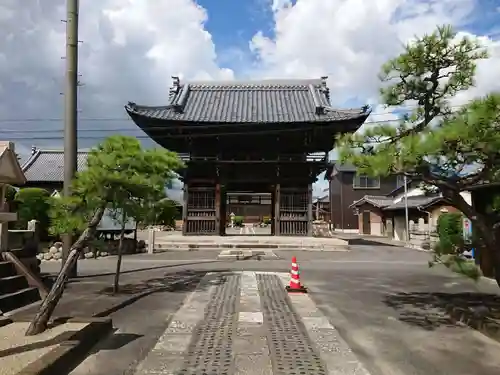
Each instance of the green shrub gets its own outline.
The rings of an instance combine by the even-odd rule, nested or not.
[[[234,216],[233,222],[234,226],[238,227],[242,227],[243,225],[244,218],[241,216]]]
[[[439,216],[437,227],[437,231],[439,239],[435,247],[436,254],[455,254],[463,249],[464,244],[463,231],[463,215],[460,213],[446,213]]]
[[[45,189],[37,188],[21,188],[15,195],[15,200],[18,216],[18,223],[22,228],[26,228],[28,222],[33,219],[39,221],[42,232],[46,232],[49,226],[50,195]]]

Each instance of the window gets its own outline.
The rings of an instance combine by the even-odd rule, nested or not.
[[[380,178],[378,177],[371,177],[364,175],[355,175],[353,181],[353,187],[359,189],[379,189],[380,187]]]
[[[404,182],[405,178],[404,175],[397,175],[396,189],[397,188],[398,188],[402,186],[404,186]]]

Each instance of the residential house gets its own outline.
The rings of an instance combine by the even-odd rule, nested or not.
[[[384,196],[367,195],[350,205],[359,220],[360,233],[381,236],[386,236],[394,240],[407,241],[407,226],[409,235],[408,239],[416,245],[420,246],[425,240],[433,243],[438,219],[442,213],[458,211],[453,207],[436,191],[430,191],[421,187],[419,181],[409,181],[406,190],[403,186]],[[462,196],[467,202],[471,203],[471,192],[461,192]],[[406,213],[408,213],[408,227],[406,223]]]
[[[27,181],[22,187],[38,187],[46,190],[53,196],[58,194],[63,190],[64,172],[64,150],[44,150],[33,147],[31,155],[22,165],[22,169]],[[166,189],[167,196],[178,204],[180,209],[182,206],[182,187],[178,181],[174,181],[171,187]],[[87,165],[88,151],[79,151],[77,155],[77,170],[80,171],[85,169]],[[105,214],[99,228],[104,231],[108,230],[116,230],[108,228],[115,228],[113,220]],[[130,227],[135,226],[130,223]]]
[[[350,206],[367,195],[385,196],[390,193],[403,184],[402,176],[393,175],[386,177],[371,177],[357,173],[356,167],[349,164],[332,163],[327,170],[325,177],[329,182],[329,196],[330,218],[333,229],[349,232],[358,232],[360,227],[358,216]]]
[[[323,191],[321,196],[314,199],[313,204],[313,214],[314,220],[321,220],[326,222],[330,222],[330,199],[329,188],[323,189]]]

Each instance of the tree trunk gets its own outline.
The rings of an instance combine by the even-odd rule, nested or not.
[[[119,292],[119,281],[121,265],[122,260],[123,248],[125,231],[126,217],[125,211],[123,211],[122,216],[121,225],[121,230],[120,235],[119,244],[117,252],[117,258],[116,271],[114,279],[113,292],[115,294]]]
[[[481,240],[483,246],[478,250],[480,269],[484,276],[489,277],[494,277],[499,287],[500,285],[500,244],[498,231],[488,218],[475,210],[472,206],[468,204],[458,192],[447,192],[444,196],[450,199],[454,207],[461,211],[466,216],[471,220],[474,229],[479,232]]]
[[[99,223],[104,213],[105,207],[100,207],[95,212],[87,227],[75,243],[71,247],[69,255],[48,295],[44,299],[36,315],[32,321],[25,334],[27,336],[35,335],[44,332],[51,317],[63,293],[65,285],[69,277],[69,274],[73,268],[88,241],[94,237]]]

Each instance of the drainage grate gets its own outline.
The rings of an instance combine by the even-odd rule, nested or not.
[[[185,360],[181,369],[176,372],[176,375],[229,375],[233,366],[232,351],[233,336],[236,329],[236,314],[239,301],[240,291],[240,275],[221,275],[217,280],[218,284],[212,298],[206,308],[204,320],[196,328],[193,333],[193,337],[189,346],[185,354]]]
[[[326,367],[320,359],[320,355],[316,352],[304,326],[300,318],[291,306],[291,302],[278,276],[274,275],[265,275],[261,274],[257,275],[259,290],[263,310],[264,322],[267,326],[269,331],[268,341],[273,367],[273,374],[278,375],[327,375]]]

